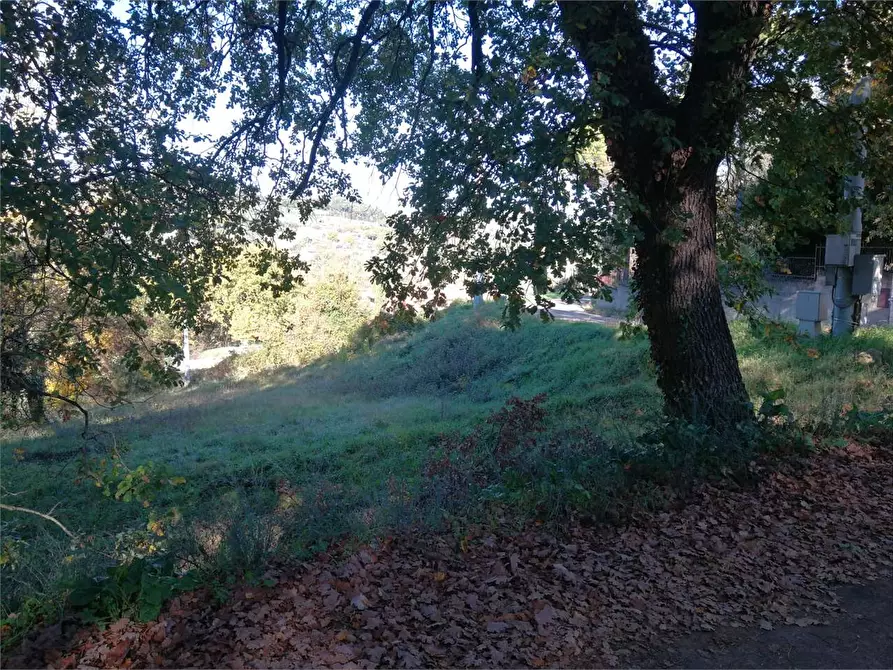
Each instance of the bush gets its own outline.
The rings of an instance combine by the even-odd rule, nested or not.
[[[122,617],[131,617],[141,621],[151,621],[159,615],[165,602],[176,593],[195,589],[198,584],[190,575],[177,575],[172,559],[168,557],[155,560],[139,559],[109,567],[100,578],[82,578],[73,583],[67,602],[78,611],[83,621],[104,624],[112,622]]]
[[[581,515],[616,522],[632,510],[653,508],[685,494],[697,483],[720,477],[731,477],[743,482],[751,478],[753,460],[763,456],[803,455],[817,447],[808,425],[796,421],[785,403],[785,392],[780,389],[764,396],[755,422],[717,431],[671,418],[630,444],[611,444],[585,429],[561,436],[546,433],[545,394],[526,400],[511,397],[507,404],[465,435],[442,435],[433,444],[423,469],[427,487],[422,495],[452,514],[477,514],[481,504],[498,504],[526,516],[561,521]],[[825,435],[854,434],[869,439],[893,436],[893,413],[848,411],[842,414],[841,424],[826,429]]]
[[[262,272],[257,268],[253,256],[249,253],[244,255],[233,269],[228,280],[214,290],[210,311],[213,318],[226,325],[232,340],[248,343],[261,342],[262,349],[238,357],[231,363],[237,374],[245,375],[280,366],[302,366],[316,359],[336,354],[352,344],[356,333],[368,319],[368,313],[361,307],[358,284],[344,273],[312,276],[304,283],[287,292],[278,292],[272,287],[269,277],[276,269],[271,267]]]
[[[422,494],[453,514],[474,513],[481,503],[503,505],[523,515],[532,514],[540,518],[561,519],[572,513],[599,511],[604,513],[606,496],[610,497],[616,489],[618,476],[617,455],[606,443],[585,429],[572,436],[542,440],[546,430],[545,394],[526,400],[514,397],[466,436],[441,436],[434,444],[424,467],[427,490]]]

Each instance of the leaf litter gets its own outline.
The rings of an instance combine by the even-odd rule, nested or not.
[[[889,577],[893,563],[893,448],[862,446],[832,451],[770,469],[757,466],[763,478],[756,487],[743,488],[731,482],[701,485],[679,509],[640,515],[624,527],[574,525],[558,534],[534,523],[524,531],[491,528],[458,547],[453,535],[415,534],[391,538],[347,556],[322,555],[297,567],[272,569],[264,578],[276,580],[276,588],[240,588],[222,606],[203,590],[175,598],[156,621],[143,624],[122,620],[103,631],[86,627],[63,645],[46,644],[47,637],[38,635],[5,660],[7,667],[101,668],[188,667],[274,668],[287,667],[580,667],[624,665],[686,633],[726,626],[771,629],[779,625],[811,626],[826,623],[838,608],[832,586]]]

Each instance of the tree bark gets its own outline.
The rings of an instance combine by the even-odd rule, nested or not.
[[[658,220],[641,215],[636,223],[643,235],[636,247],[637,259],[635,278],[637,297],[648,332],[658,385],[663,392],[667,413],[693,423],[716,427],[730,427],[749,419],[752,415],[724,310],[718,276],[715,246],[716,211],[715,170],[688,176],[677,187],[678,201],[671,203],[655,203],[651,210]]]
[[[756,42],[768,14],[769,3],[753,0],[742,2],[690,2],[696,14],[696,31],[692,42],[691,70],[683,98],[673,100],[659,87],[653,52],[634,2],[583,3],[568,0],[560,3],[564,31],[573,40],[600,104],[601,126],[617,178],[636,199],[632,223],[639,232],[635,284],[668,414],[722,430],[752,417],[722,302],[717,269],[716,244],[716,172],[730,144],[741,111]]]
[[[26,391],[26,400],[28,407],[29,418],[32,423],[39,424],[43,422],[46,416],[45,411],[45,405],[43,396],[30,391]]]

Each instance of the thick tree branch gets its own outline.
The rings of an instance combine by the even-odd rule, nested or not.
[[[287,73],[290,66],[291,58],[291,52],[285,38],[285,31],[287,24],[287,13],[289,3],[285,0],[279,0],[277,7],[277,24],[274,36],[274,41],[276,46],[277,58],[278,90],[277,98],[280,108],[283,103],[285,98]]]
[[[595,80],[600,72],[611,77],[607,87],[628,98],[633,109],[662,109],[668,106],[669,100],[657,84],[657,74],[653,61],[653,54],[643,25],[632,2],[587,3],[570,0],[562,0],[559,4],[565,31],[577,46],[583,63],[591,77]]]
[[[292,194],[292,198],[298,198],[305,190],[309,184],[316,162],[319,147],[325,135],[325,131],[333,113],[345,95],[355,76],[360,62],[360,55],[364,39],[371,29],[375,13],[381,4],[381,0],[372,0],[365,8],[360,19],[356,32],[351,42],[351,50],[345,70],[337,84],[333,94],[318,118],[308,161],[301,181]]]
[[[745,92],[749,84],[749,67],[756,52],[757,40],[770,12],[770,3],[759,0],[748,0],[740,3],[716,2],[692,2],[696,19],[696,34],[692,47],[692,68],[684,97],[678,108],[676,116],[677,135],[683,144],[701,152],[708,150],[711,156],[702,155],[711,165],[718,162],[733,138],[734,128],[741,111]]]
[[[573,41],[592,83],[601,111],[601,128],[608,142],[608,154],[624,179],[629,182],[639,182],[650,179],[653,148],[671,114],[670,100],[658,84],[653,51],[634,2],[610,2],[592,3],[563,0],[559,3],[565,33]]]
[[[479,0],[469,0],[468,7],[469,24],[471,36],[471,69],[476,81],[479,81],[483,73],[484,64],[483,43],[484,30],[480,22],[480,13],[483,8],[483,3]]]

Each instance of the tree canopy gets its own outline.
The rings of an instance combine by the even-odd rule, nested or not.
[[[390,218],[392,234],[370,270],[395,304],[422,303],[429,312],[444,303],[443,286],[481,273],[485,291],[507,296],[509,322],[525,308],[549,308],[545,295],[555,277],[572,272],[563,286],[569,298],[602,289],[600,279],[635,244],[640,258],[637,286],[662,387],[673,411],[692,419],[706,404],[727,408],[745,399],[721,309],[716,266],[716,209],[745,190],[740,216],[720,224],[730,250],[747,222],[781,244],[809,231],[834,232],[845,208],[863,204],[868,225],[879,237],[890,232],[893,9],[885,3],[833,2],[494,3],[357,0],[303,3],[212,0],[119,4],[27,1],[3,4],[3,47],[4,389],[41,389],[38,372],[55,360],[70,378],[96,363],[96,322],[122,317],[135,336],[128,360],[138,367],[142,322],[131,307],[142,296],[150,313],[170,313],[180,325],[191,323],[206,294],[249,243],[259,245],[257,269],[277,290],[289,288],[305,266],[276,245],[293,234],[278,219],[283,201],[295,204],[304,217],[336,195],[357,199],[343,165],[368,159],[386,176],[402,170],[410,182],[405,211]],[[212,118],[225,104],[237,119],[221,136],[205,136],[186,130]],[[864,171],[869,183],[863,198],[842,202],[842,175]],[[851,89],[866,76],[872,79],[872,101],[857,108],[846,104]],[[868,149],[863,157],[856,145],[857,132]]]

